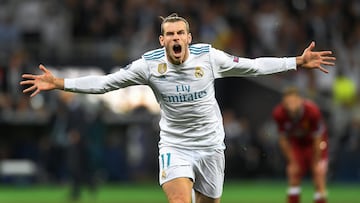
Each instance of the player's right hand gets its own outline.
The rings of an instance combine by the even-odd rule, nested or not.
[[[23,90],[23,93],[27,93],[32,92],[31,96],[29,97],[34,97],[42,91],[46,90],[50,90],[55,89],[60,87],[56,86],[59,85],[57,81],[58,79],[54,77],[52,73],[41,64],[40,63],[39,68],[39,69],[44,73],[40,75],[28,74],[23,74],[22,77],[24,80],[20,82],[20,86],[21,85],[31,86]]]

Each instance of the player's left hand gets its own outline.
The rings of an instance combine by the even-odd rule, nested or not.
[[[332,56],[332,51],[312,51],[315,47],[315,42],[311,42],[311,43],[304,51],[301,56],[297,57],[297,65],[304,68],[313,69],[319,69],[323,72],[326,73],[330,72],[325,68],[323,67],[324,65],[329,66],[334,66],[336,58]]]

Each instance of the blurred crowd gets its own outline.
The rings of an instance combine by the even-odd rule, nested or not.
[[[45,0],[0,0],[0,123],[2,135],[0,139],[0,160],[19,158],[29,158],[39,163],[44,181],[62,182],[72,175],[79,181],[86,176],[93,174],[103,180],[126,180],[156,178],[157,170],[157,116],[140,107],[127,115],[118,115],[101,103],[91,104],[84,96],[57,92],[45,93],[31,99],[23,94],[19,82],[23,72],[35,72],[39,63],[60,69],[64,66],[82,67],[94,66],[107,73],[115,66],[122,66],[139,57],[145,51],[159,47],[160,16],[166,16],[174,12],[188,19],[194,42],[205,42],[234,55],[253,58],[263,56],[293,56],[301,54],[311,41],[315,41],[317,50],[332,50],[337,60],[335,68],[330,68],[330,74],[324,74],[319,71],[300,71],[278,74],[270,77],[267,86],[271,89],[279,89],[285,85],[297,85],[307,97],[315,100],[323,108],[331,133],[332,163],[343,178],[360,179],[360,96],[360,1],[356,0],[241,0],[181,0]],[[223,110],[226,135],[229,177],[250,177],[283,175],[283,162],[277,148],[276,132],[270,119],[258,120],[256,125],[234,110],[234,106],[225,106]],[[90,173],[83,173],[80,166]],[[254,130],[259,124],[262,128]]]

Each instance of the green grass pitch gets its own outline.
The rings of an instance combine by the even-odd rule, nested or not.
[[[75,203],[166,203],[165,197],[161,189],[156,182],[150,183],[134,184],[127,184],[103,185],[99,187],[99,190],[95,196],[91,195],[85,188],[82,194],[81,200]],[[285,181],[262,181],[256,180],[252,181],[246,180],[247,181],[225,182],[222,199],[222,203],[285,203],[285,196],[286,186]],[[72,201],[68,201],[69,187],[65,185],[61,186],[40,185],[16,187],[4,185],[0,187],[0,202],[7,203],[66,203]],[[329,195],[328,203],[360,203],[360,184],[329,183],[328,187]],[[302,203],[312,203],[313,189],[311,183],[306,182],[302,184]]]

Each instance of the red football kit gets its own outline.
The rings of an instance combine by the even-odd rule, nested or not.
[[[328,154],[328,138],[327,129],[322,117],[322,115],[319,109],[316,104],[308,100],[304,100],[301,110],[300,114],[295,118],[291,118],[286,111],[282,104],[278,104],[273,111],[273,117],[277,125],[279,132],[287,137],[291,146],[291,149],[294,154],[295,158],[302,170],[302,174],[306,173],[311,167],[313,155],[313,142],[315,136],[321,136],[322,140],[320,144],[321,154],[321,160],[327,160]]]

